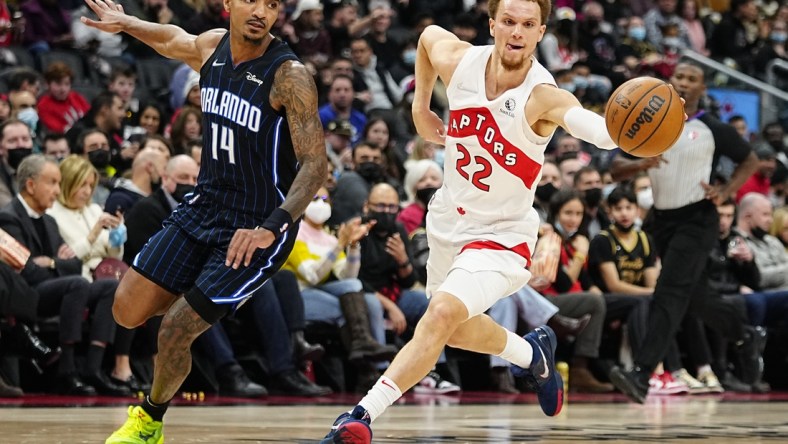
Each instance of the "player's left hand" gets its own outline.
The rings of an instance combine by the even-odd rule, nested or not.
[[[238,269],[242,262],[245,267],[248,267],[251,262],[253,255],[257,249],[264,249],[270,246],[275,239],[274,234],[266,229],[260,228],[258,229],[238,229],[235,233],[231,241],[229,246],[225,265],[234,269]]]
[[[407,263],[409,260],[405,248],[404,243],[400,237],[400,233],[395,233],[387,239],[386,244],[386,251],[397,263],[399,265]]]

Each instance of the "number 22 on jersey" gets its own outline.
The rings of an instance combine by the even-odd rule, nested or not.
[[[481,156],[471,156],[467,148],[461,144],[457,143],[456,145],[459,155],[456,164],[457,172],[464,178],[469,181],[477,188],[487,193],[490,188],[489,184],[483,182],[487,178],[492,174],[492,165],[487,159]],[[481,166],[481,169],[476,169],[470,164]],[[471,175],[467,170],[474,170]]]
[[[211,125],[211,141],[212,139],[211,154],[213,160],[218,160],[219,150],[227,151],[228,159],[229,163],[233,165],[235,164],[234,150],[234,133],[229,127],[212,122]]]

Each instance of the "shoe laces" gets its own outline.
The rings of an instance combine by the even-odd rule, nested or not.
[[[158,428],[157,421],[152,420],[141,407],[137,407],[129,406],[128,413],[129,411],[129,418],[121,429],[121,431],[133,433],[141,433],[144,435],[148,435],[146,439],[154,436]]]

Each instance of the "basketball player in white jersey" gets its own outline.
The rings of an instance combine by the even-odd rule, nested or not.
[[[559,413],[563,402],[562,382],[554,367],[555,334],[545,325],[521,338],[492,321],[484,312],[498,300],[511,294],[529,282],[530,253],[534,251],[539,221],[533,206],[534,191],[540,179],[545,147],[558,125],[574,136],[605,149],[616,148],[602,117],[583,108],[573,94],[557,88],[553,77],[534,57],[537,43],[542,39],[551,7],[550,0],[489,0],[490,30],[495,45],[475,47],[436,25],[426,28],[419,40],[416,64],[416,87],[412,114],[419,136],[446,146],[445,183],[430,202],[427,223],[430,252],[427,268],[427,291],[431,298],[429,308],[417,326],[412,340],[401,350],[383,376],[353,410],[340,416],[322,443],[371,442],[369,423],[430,371],[445,344],[468,350],[500,356],[515,364],[511,371],[526,378],[536,389],[542,410],[549,416]],[[447,126],[430,108],[431,93],[438,75],[447,86],[451,114]],[[571,260],[585,261],[581,254]]]

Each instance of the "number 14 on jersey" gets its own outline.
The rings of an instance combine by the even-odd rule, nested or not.
[[[228,159],[229,163],[235,165],[234,146],[234,133],[229,127],[212,122],[211,125],[211,141],[212,139],[211,154],[213,160],[218,160],[219,150],[227,151]]]

